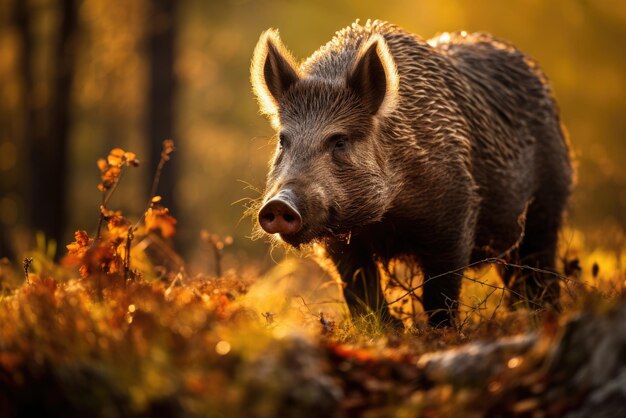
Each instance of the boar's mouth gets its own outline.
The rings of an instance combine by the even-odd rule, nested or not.
[[[298,249],[303,246],[315,242],[322,242],[330,240],[340,239],[348,233],[349,229],[342,225],[338,218],[339,211],[334,207],[325,207],[319,200],[311,195],[305,202],[291,188],[284,188],[267,200],[260,210],[258,216],[259,224],[266,233],[279,235],[282,241],[288,245]]]
[[[321,243],[338,240],[340,241],[349,239],[351,233],[350,229],[341,227],[327,222],[315,228],[314,227],[305,223],[302,229],[297,234],[287,235],[279,234],[282,241],[291,246],[298,249],[305,245],[315,243]]]
[[[296,249],[300,249],[304,245],[312,243],[315,238],[311,236],[307,236],[303,234],[298,234],[290,235],[278,234],[283,242]]]
[[[291,246],[299,250],[302,246],[316,242],[321,242],[332,238],[336,235],[329,229],[325,229],[317,231],[314,231],[305,225],[302,230],[295,234],[279,234],[282,241]]]

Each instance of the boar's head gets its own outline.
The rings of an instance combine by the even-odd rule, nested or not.
[[[279,39],[277,31],[269,30],[262,35],[255,50],[251,70],[252,84],[262,112],[268,115],[277,132],[276,149],[272,159],[266,187],[258,217],[260,227],[269,234],[279,234],[283,241],[295,247],[314,240],[320,240],[349,232],[355,228],[381,219],[391,203],[390,198],[389,147],[382,138],[381,123],[395,108],[398,96],[398,77],[395,65],[384,38],[377,34],[363,40],[358,48],[351,51],[351,57],[347,63],[342,63],[350,52],[337,45],[325,54],[336,54],[337,58],[328,57],[313,71],[299,68]]]

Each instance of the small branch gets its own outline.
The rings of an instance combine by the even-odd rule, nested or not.
[[[523,268],[526,266],[518,266],[506,263],[503,259],[509,257],[512,252],[519,248],[525,236],[525,229],[527,213],[529,207],[532,202],[532,199],[526,202],[524,209],[518,218],[517,223],[521,230],[520,234],[513,245],[512,245],[496,257],[488,258],[471,263],[463,267],[430,277],[419,285],[411,288],[401,286],[406,293],[388,304],[390,305],[396,303],[409,295],[418,296],[413,292],[418,289],[431,280],[433,280],[446,275],[461,272],[468,268],[487,263],[493,263],[502,264],[506,266],[510,266]],[[460,275],[464,278],[469,279],[465,275]],[[503,290],[507,290],[516,293],[508,289],[502,288]],[[549,272],[552,274],[558,274],[554,272]],[[479,283],[483,282],[477,281]],[[517,296],[522,296],[518,294]]]
[[[145,214],[151,207],[153,203],[153,200],[156,195],[158,188],[162,171],[166,162],[171,158],[170,155],[175,151],[174,142],[172,139],[167,139],[163,141],[163,142],[160,160],[157,166],[150,193],[148,205],[142,215],[133,228],[137,229],[141,223],[145,218]]]
[[[162,170],[166,162],[170,160],[170,155],[175,151],[174,142],[172,139],[165,139],[162,144],[162,148],[161,157],[156,171],[151,190],[151,197],[154,197],[156,194]]]
[[[474,267],[481,264],[498,264],[523,269],[528,269],[532,271],[554,275],[565,280],[570,280],[567,277],[555,272],[547,270],[525,266],[507,263],[500,259],[494,258],[487,258],[450,271],[445,272],[437,275],[431,276],[422,283],[409,289],[405,294],[388,303],[391,304],[395,303],[403,299],[416,290],[422,287],[427,283],[431,281],[442,277],[451,274],[457,275],[464,279],[478,283],[492,288],[503,289],[523,299],[525,299],[522,295],[510,289],[504,288],[506,287],[497,286],[472,278],[468,277],[461,273],[459,273],[468,268]]]
[[[30,284],[29,277],[29,270],[31,265],[33,261],[33,257],[25,257],[23,261],[23,266],[25,277],[26,283],[29,284]]]
[[[131,258],[130,254],[132,241],[134,237],[134,228],[131,226],[128,231],[125,248],[124,269],[124,280],[127,282],[130,271]]]
[[[216,234],[212,234],[205,230],[201,230],[201,240],[208,245],[211,250],[213,256],[214,262],[215,276],[218,278],[222,277],[222,264],[223,252],[225,247],[232,244],[232,237],[228,236],[222,239]]]
[[[103,198],[102,203],[100,207],[100,213],[95,240],[94,240],[92,245],[96,245],[94,244],[101,239],[101,231],[104,220],[104,216],[103,211],[106,207],[110,200],[113,194],[116,190],[119,184],[124,172],[124,166],[121,166],[119,176],[116,177],[115,181],[112,186],[108,191],[108,193],[103,193]]]

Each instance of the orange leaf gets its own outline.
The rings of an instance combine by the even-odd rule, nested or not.
[[[107,158],[109,165],[114,166],[118,166],[118,167],[122,165],[125,152],[123,149],[119,148],[114,148],[114,149],[110,151],[109,155]]]
[[[120,211],[109,210],[105,208],[101,207],[101,211],[107,223],[107,229],[109,232],[109,239],[113,240],[117,238],[121,238],[123,239],[127,236],[129,227],[130,227],[130,222],[122,216],[122,212]]]
[[[131,152],[126,152],[124,155],[125,160],[127,164],[135,167],[139,166],[139,161],[137,158],[135,153]]]
[[[97,165],[98,167],[101,172],[105,172],[107,170],[108,166],[108,164],[106,160],[102,158],[100,158],[99,160],[98,158]]]
[[[82,230],[75,231],[75,241],[72,243],[66,246],[69,254],[80,257],[84,256],[90,245],[92,241],[89,237],[86,231]]]
[[[102,181],[97,187],[102,191],[109,190],[115,182],[121,173],[121,168],[118,166],[111,166],[113,165],[107,167],[105,171],[101,175]]]
[[[148,232],[159,230],[163,238],[168,238],[174,235],[175,231],[176,219],[169,214],[169,210],[167,208],[159,207],[155,207],[147,209],[145,216],[145,224]]]
[[[80,271],[81,277],[87,277],[94,273],[100,272],[111,273],[122,272],[123,264],[119,256],[116,256],[115,247],[108,243],[102,243],[89,251],[86,255],[84,264],[81,266]]]

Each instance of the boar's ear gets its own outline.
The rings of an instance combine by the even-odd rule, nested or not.
[[[398,99],[399,78],[394,60],[383,36],[376,34],[371,37],[361,48],[347,77],[347,85],[361,97],[371,114],[383,117],[388,115],[395,109]]]
[[[296,69],[295,62],[291,55],[286,49],[279,38],[278,31],[274,29],[269,29],[262,34],[258,42],[254,52],[251,67],[251,81],[254,92],[257,97],[262,112],[271,116],[275,116],[278,112],[278,104],[285,92],[299,79],[299,75]]]

